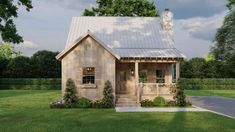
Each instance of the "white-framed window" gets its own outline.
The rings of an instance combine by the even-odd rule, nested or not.
[[[95,84],[95,68],[93,67],[87,67],[83,68],[83,81],[82,79],[83,84]]]
[[[157,69],[156,72],[156,83],[165,83],[165,71],[162,69]]]

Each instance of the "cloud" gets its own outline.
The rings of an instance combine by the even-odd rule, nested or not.
[[[25,40],[24,43],[18,44],[20,45],[15,45],[16,48],[20,50],[37,50],[39,47],[39,45],[27,40]]]
[[[182,24],[180,25],[182,29],[182,30],[186,30],[188,33],[190,35],[194,37],[199,39],[212,41],[215,33],[216,33],[217,29],[222,25],[224,16],[226,15],[226,12],[221,12],[221,13],[214,15],[210,17],[195,17],[187,19],[179,20],[177,21]]]
[[[94,6],[95,6],[96,2],[96,0],[49,0],[51,1],[46,0],[46,1],[59,4],[59,5],[67,8],[68,9],[76,10],[81,11],[82,11],[86,8],[90,8]]]
[[[198,16],[203,17],[209,17],[221,12],[227,10],[225,5],[226,5],[227,0],[154,0],[157,6],[160,11],[164,10],[164,8],[170,8],[174,13],[176,18],[178,19],[182,19],[194,17]]]

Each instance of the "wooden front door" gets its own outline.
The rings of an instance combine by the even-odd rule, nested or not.
[[[119,83],[118,81],[119,85],[118,93],[121,94],[127,94],[128,93],[127,84],[128,76],[129,76],[127,71],[120,71],[119,76]]]

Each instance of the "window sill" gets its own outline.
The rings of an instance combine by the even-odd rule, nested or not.
[[[81,89],[96,89],[97,87],[97,85],[95,84],[84,84],[80,86],[83,88]]]

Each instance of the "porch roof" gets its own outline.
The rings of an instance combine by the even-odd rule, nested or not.
[[[184,55],[178,50],[174,48],[168,49],[138,49],[129,48],[127,49],[119,49],[117,48],[112,50],[121,57],[124,58],[185,58],[185,55]]]

